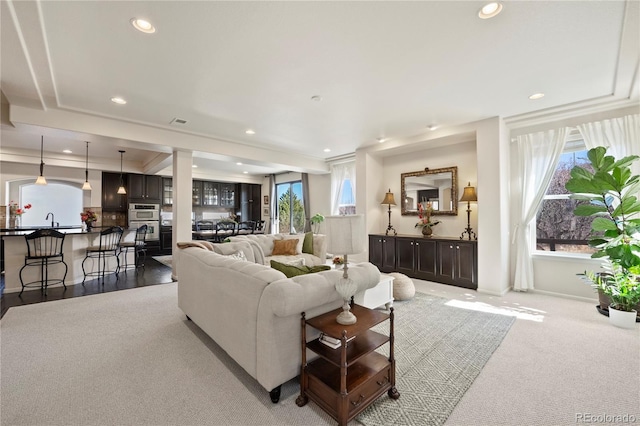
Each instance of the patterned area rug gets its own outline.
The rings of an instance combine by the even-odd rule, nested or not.
[[[395,328],[396,386],[401,396],[397,401],[384,395],[357,417],[358,421],[367,426],[408,425],[423,426],[444,424],[448,417],[506,335],[514,321],[513,317],[451,307],[446,305],[448,299],[437,298],[417,292],[413,300],[395,303]],[[378,332],[388,334],[388,322],[379,326]],[[388,344],[380,350],[388,356]]]
[[[152,258],[157,261],[168,267],[172,267],[172,256],[170,255],[167,255],[163,256],[153,256]]]

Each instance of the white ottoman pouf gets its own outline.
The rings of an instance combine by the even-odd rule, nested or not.
[[[393,286],[393,294],[394,300],[404,300],[411,299],[415,294],[415,287],[411,279],[405,275],[400,273],[393,272],[393,273],[388,274],[394,277]]]

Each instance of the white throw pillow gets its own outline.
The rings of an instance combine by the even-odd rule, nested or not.
[[[281,263],[292,266],[298,266],[298,267],[302,266],[306,266],[305,263],[305,259],[303,258],[298,258],[298,259],[287,261],[285,261],[281,262]]]
[[[301,254],[305,235],[303,234],[295,234],[293,235],[285,235],[284,234],[283,239],[287,240],[290,239],[297,239],[298,241],[297,245],[296,246],[296,254]]]
[[[229,257],[229,258],[243,261],[247,261],[247,259],[243,251],[238,251],[238,252],[230,254],[231,255],[225,255],[225,257]]]

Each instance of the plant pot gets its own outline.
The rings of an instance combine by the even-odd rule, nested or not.
[[[609,307],[612,302],[611,298],[600,289],[598,291],[599,306],[597,306],[599,312],[603,315],[607,316],[609,315],[608,311]],[[640,322],[640,304],[639,302],[635,309],[638,312],[636,322]]]
[[[612,325],[622,328],[631,329],[635,327],[637,313],[638,312],[634,310],[630,311],[622,311],[609,306],[609,320]]]
[[[426,226],[422,228],[422,233],[424,237],[431,237],[431,236],[433,232],[431,228],[431,227]]]

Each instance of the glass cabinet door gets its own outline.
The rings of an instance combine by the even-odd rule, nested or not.
[[[220,185],[221,191],[220,206],[225,207],[235,207],[235,184],[223,183]]]
[[[220,206],[220,199],[219,195],[220,191],[219,184],[215,182],[211,182],[203,181],[202,184],[203,191],[202,206]]]
[[[172,205],[173,203],[173,197],[172,178],[163,178],[163,205]]]
[[[200,181],[193,181],[192,186],[192,205],[195,206],[201,206],[202,204],[202,182]]]

